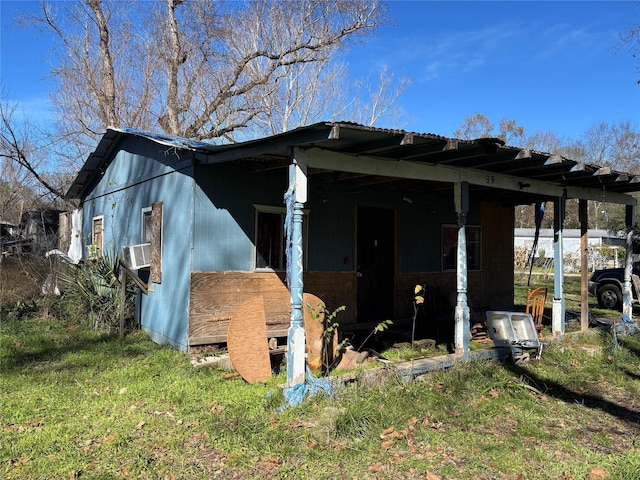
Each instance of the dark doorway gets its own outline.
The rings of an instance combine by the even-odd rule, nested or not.
[[[387,319],[393,319],[394,313],[395,248],[395,215],[393,210],[380,208],[359,206],[357,210],[357,243],[356,247],[357,263],[357,317],[359,323],[380,322]]]

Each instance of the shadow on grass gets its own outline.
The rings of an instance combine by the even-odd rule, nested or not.
[[[614,416],[625,422],[637,427],[640,422],[640,411],[631,409],[590,393],[581,393],[574,391],[559,383],[549,379],[540,377],[525,367],[509,362],[502,363],[506,369],[518,376],[525,376],[530,379],[538,387],[544,385],[544,394],[558,399],[568,403],[577,403],[591,409],[597,409]]]
[[[71,353],[86,353],[91,360],[87,362],[79,362],[78,367],[85,367],[95,362],[97,367],[98,359],[110,354],[116,357],[135,357],[145,354],[149,350],[134,336],[126,335],[121,340],[117,334],[96,332],[86,327],[62,327],[55,331],[36,331],[31,334],[12,335],[11,329],[12,325],[4,324],[3,331],[5,337],[11,337],[0,345],[3,371],[7,373],[22,370],[27,367],[32,367],[40,372],[50,370],[73,368],[73,365],[57,365],[65,356]],[[38,326],[52,320],[31,321],[32,327],[36,330]]]
[[[629,337],[625,338],[619,339],[619,342],[621,346],[629,351],[634,357],[640,358],[640,340],[632,341]]]
[[[625,338],[619,339],[619,343],[621,347],[626,349],[630,354],[637,358],[640,358],[640,338],[635,337],[635,341],[628,337]],[[634,372],[627,368],[621,368],[627,376],[636,380],[640,380],[640,374]]]

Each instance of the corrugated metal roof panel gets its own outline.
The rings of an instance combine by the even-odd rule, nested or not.
[[[349,155],[395,161],[403,161],[471,169],[547,182],[564,187],[580,187],[620,193],[640,192],[639,178],[629,174],[582,163],[547,153],[504,145],[500,139],[482,138],[474,140],[463,140],[427,133],[410,132],[399,129],[385,129],[365,126],[348,122],[320,122],[269,137],[233,144],[218,145],[170,135],[145,132],[133,129],[108,129],[93,154],[89,156],[67,196],[71,198],[80,198],[91,181],[105,168],[109,158],[109,152],[121,135],[133,135],[176,148],[199,151],[199,161],[204,164],[251,160],[260,164],[284,165],[290,161],[292,148],[317,148]],[[511,192],[512,201],[531,201],[526,196],[526,192]],[[500,193],[501,198],[506,198],[507,193]]]

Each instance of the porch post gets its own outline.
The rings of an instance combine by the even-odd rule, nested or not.
[[[306,361],[305,356],[305,333],[303,323],[303,237],[302,233],[303,211],[303,205],[307,199],[307,186],[306,165],[300,165],[294,161],[289,167],[289,188],[285,195],[287,207],[286,223],[287,241],[287,276],[290,293],[291,310],[287,344],[287,387],[289,388],[305,382]]]
[[[563,224],[565,213],[566,196],[555,198],[554,205],[554,293],[552,315],[552,334],[555,336],[563,335],[565,330],[565,301],[563,292],[564,272]]]
[[[470,314],[467,299],[467,257],[466,234],[465,228],[467,215],[469,206],[469,186],[468,182],[465,181],[454,184],[454,195],[455,207],[458,219],[457,256],[457,272],[456,276],[457,294],[457,300],[455,310],[455,346],[456,352],[465,355],[469,352],[470,342]]]
[[[579,217],[581,229],[580,257],[581,265],[580,272],[581,270],[581,331],[588,331],[589,323],[588,317],[589,313],[588,296],[588,207],[587,200],[581,199],[579,201]]]
[[[625,220],[627,230],[626,249],[624,279],[623,302],[623,316],[626,316],[630,321],[633,315],[632,300],[632,284],[631,279],[633,263],[633,227],[635,216],[635,207],[632,205],[626,205]]]

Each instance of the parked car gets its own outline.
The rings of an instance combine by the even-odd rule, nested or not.
[[[597,298],[598,304],[601,308],[621,310],[623,299],[622,294],[624,287],[624,268],[608,268],[594,271],[589,282],[589,292]],[[640,262],[633,263],[633,274],[640,275]],[[632,290],[634,301],[637,301],[633,286]]]

